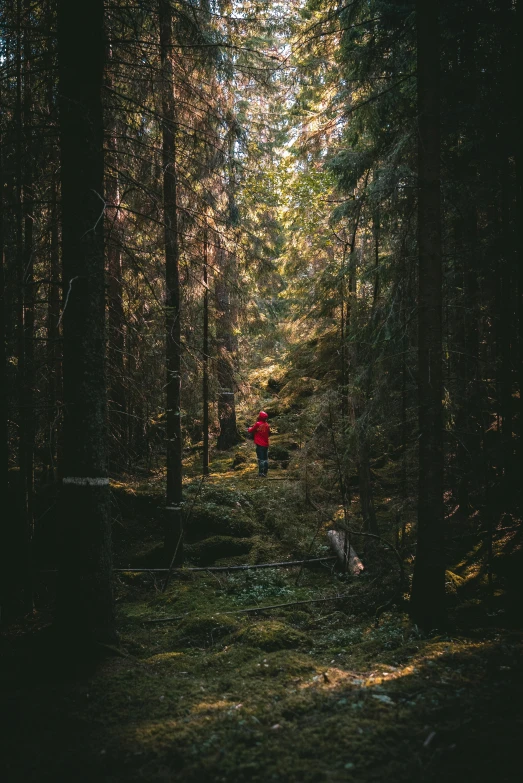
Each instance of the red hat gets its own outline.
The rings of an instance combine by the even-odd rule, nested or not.
[[[268,415],[266,412],[262,411],[261,410],[258,416],[258,420],[264,420],[268,419]]]

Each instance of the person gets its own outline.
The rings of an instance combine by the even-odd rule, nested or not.
[[[265,411],[260,411],[256,423],[247,430],[252,434],[256,448],[259,470],[258,477],[266,477],[268,470],[268,454],[270,430],[268,422],[268,415]]]

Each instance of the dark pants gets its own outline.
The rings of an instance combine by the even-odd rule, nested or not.
[[[260,475],[266,475],[268,470],[268,447],[259,445],[256,444],[256,453],[258,461]]]

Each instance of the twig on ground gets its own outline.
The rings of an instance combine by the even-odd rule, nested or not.
[[[243,609],[222,612],[218,611],[214,612],[215,615],[227,615],[245,613],[254,613],[267,611],[275,609],[308,604],[321,603],[332,601],[344,600],[353,597],[352,594],[347,593],[325,598],[304,600],[300,601],[290,602],[266,606],[254,607]],[[148,620],[144,620],[141,622],[152,623],[159,623],[181,620],[185,616],[177,616],[165,618],[159,618]]]
[[[200,572],[224,572],[285,567],[292,567],[304,564],[304,565],[329,562],[338,559],[334,556],[325,556],[325,557],[302,560],[286,561],[257,564],[249,564],[234,566],[185,567],[175,568],[171,569],[171,573],[178,573],[182,574]],[[129,567],[120,568],[113,568],[113,573],[167,573],[170,569],[164,568]],[[57,569],[45,569],[38,572],[41,574],[53,574],[57,573]]]

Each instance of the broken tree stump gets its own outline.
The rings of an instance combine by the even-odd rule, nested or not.
[[[328,530],[327,534],[329,545],[346,571],[356,576],[364,570],[364,565],[353,548],[348,543],[348,535],[343,531]]]

